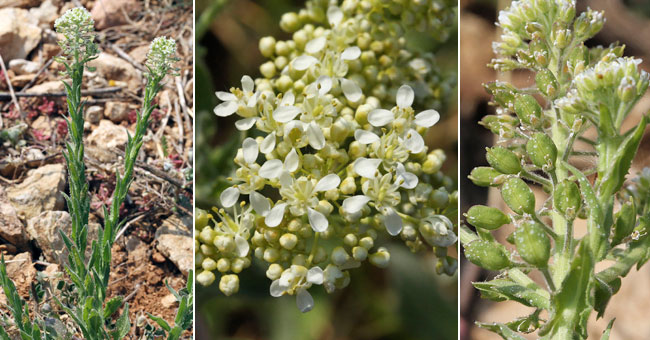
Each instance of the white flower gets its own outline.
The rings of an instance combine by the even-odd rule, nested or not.
[[[392,175],[389,173],[380,177],[378,176],[369,179],[362,184],[363,195],[357,195],[346,198],[343,202],[342,206],[345,212],[351,214],[355,214],[366,206],[367,203],[373,202],[376,210],[382,214],[384,218],[384,224],[388,233],[393,236],[397,235],[401,232],[403,224],[401,218],[394,208],[402,200],[398,191],[400,186],[407,182],[404,178],[404,173],[398,176],[396,181],[392,183]]]
[[[418,126],[427,128],[433,126],[439,121],[440,117],[439,113],[435,110],[431,109],[420,112],[413,119],[411,106],[414,99],[414,91],[409,85],[403,85],[397,90],[396,100],[397,106],[395,111],[399,112],[399,116],[406,116],[408,122],[412,121]],[[368,115],[368,122],[373,126],[378,127],[382,127],[391,123],[396,119],[395,112],[384,109],[373,109]]]
[[[244,118],[236,123],[237,128],[241,130],[248,130],[253,126],[257,118],[258,113],[256,107],[261,92],[254,92],[255,84],[253,80],[250,76],[246,75],[242,77],[242,90],[234,90],[235,93],[218,91],[216,93],[217,98],[223,102],[216,107],[215,106],[214,112],[217,116],[224,117],[229,116],[236,112],[242,117]]]
[[[285,294],[296,295],[296,303],[300,311],[304,313],[310,311],[313,307],[314,301],[308,290],[313,284],[322,285],[324,278],[323,270],[316,265],[308,270],[305,266],[293,265],[284,271],[280,277],[272,282],[270,288],[270,295],[274,297],[279,297]]]

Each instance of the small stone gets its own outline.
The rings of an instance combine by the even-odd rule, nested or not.
[[[24,74],[26,75],[21,75],[15,76],[11,78],[11,83],[13,87],[18,88],[22,88],[35,78],[35,74]]]
[[[27,232],[30,238],[37,243],[47,261],[53,263],[57,263],[63,266],[67,261],[67,257],[68,253],[62,238],[59,233],[59,230],[69,236],[71,235],[72,221],[68,212],[62,211],[45,211],[29,220],[27,226]],[[90,256],[90,245],[93,239],[97,239],[99,224],[95,223],[89,223],[88,240],[88,247],[86,250],[86,256]]]
[[[128,119],[129,111],[129,107],[127,103],[121,102],[107,102],[104,112],[104,117],[107,118],[116,123],[123,121]]]
[[[174,263],[185,276],[193,266],[193,245],[194,243],[190,227],[186,226],[177,216],[173,215],[163,222],[162,226],[157,229],[156,234],[156,249],[162,253],[167,258]]]
[[[109,120],[104,120],[99,121],[99,126],[92,131],[88,138],[88,141],[91,147],[87,148],[89,155],[103,162],[109,162],[114,161],[117,157],[113,150],[117,148],[123,150],[128,138],[126,128],[115,124]]]
[[[36,73],[40,69],[40,65],[35,62],[23,59],[13,59],[8,63],[9,69],[13,71],[16,75],[20,75]]]
[[[33,7],[29,9],[30,15],[38,21],[40,26],[44,28],[50,28],[50,27],[58,17],[58,7],[53,4],[51,0],[43,0],[39,7]]]
[[[128,21],[124,14],[134,13],[140,10],[140,2],[133,0],[96,0],[91,12],[92,17],[94,20],[96,29],[99,30],[128,23]]]
[[[152,260],[156,263],[162,263],[166,261],[166,259],[160,252],[156,251],[152,253]]]
[[[17,249],[14,245],[10,244],[0,244],[0,254],[8,255],[13,254],[17,253]]]
[[[102,76],[108,81],[125,81],[131,89],[138,89],[142,85],[141,78],[137,70],[128,62],[122,59],[106,53],[100,53],[98,58],[88,63],[88,66],[96,68],[96,72]]]
[[[167,295],[160,300],[161,304],[163,307],[168,309],[174,306],[177,302],[176,298],[173,294],[169,294]]]
[[[0,195],[0,237],[7,241],[12,245],[21,247],[25,246],[27,242],[27,238],[23,230],[24,227],[18,216],[16,209],[4,198]],[[15,253],[15,246],[14,251]]]
[[[85,112],[85,121],[89,122],[93,124],[97,124],[102,118],[104,110],[101,106],[94,105],[96,106],[91,106],[86,109]]]
[[[35,278],[36,274],[36,270],[33,265],[31,255],[28,251],[17,255],[7,261],[6,266],[7,273],[10,279],[12,280],[21,296],[28,296],[31,285]]]
[[[32,122],[31,127],[33,130],[37,130],[42,135],[44,139],[50,139],[48,138],[52,136],[53,129],[53,125],[49,117],[47,116],[42,115]]]
[[[21,183],[8,188],[6,192],[9,201],[15,208],[19,216],[25,221],[40,214],[42,211],[61,210],[64,206],[64,200],[61,194],[65,187],[66,180],[64,166],[61,164],[50,164],[29,171],[25,180]]]
[[[4,8],[0,10],[0,38],[0,52],[6,64],[14,59],[23,59],[37,46],[41,39],[41,34],[42,30],[37,26],[37,22],[34,18],[30,16],[27,10],[19,8]]]
[[[27,93],[52,93],[63,92],[64,90],[64,86],[62,82],[58,80],[56,81],[50,81],[42,83],[38,85],[36,85],[30,88],[25,91]]]

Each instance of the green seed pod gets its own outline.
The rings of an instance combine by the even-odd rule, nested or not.
[[[632,200],[622,206],[620,210],[616,214],[616,219],[614,227],[614,234],[612,240],[612,246],[615,246],[619,244],[628,236],[632,233],[635,227],[636,223],[636,219],[637,213],[635,205],[633,200]]]
[[[532,191],[526,183],[521,179],[517,177],[512,177],[505,181],[505,182],[501,189],[501,195],[507,205],[516,213],[522,215],[525,213],[530,214],[535,214],[535,197]]]
[[[515,112],[519,118],[521,122],[525,124],[534,128],[539,128],[541,125],[541,121],[542,107],[534,97],[530,95],[526,94],[517,94],[514,105]]]
[[[580,190],[577,184],[571,181],[565,180],[556,185],[553,197],[555,208],[571,220],[575,218],[582,204],[582,199]]]
[[[514,241],[518,251],[523,260],[539,268],[544,268],[547,266],[550,255],[550,248],[551,246],[550,239],[540,224],[533,221],[527,221],[518,227],[514,234]]]
[[[471,207],[465,215],[468,223],[475,227],[490,230],[494,230],[499,228],[505,224],[507,224],[511,222],[510,218],[499,209],[482,205],[476,205]]]
[[[543,133],[535,133],[528,141],[526,145],[526,150],[529,157],[534,164],[546,171],[554,170],[557,156],[557,149],[554,143],[550,137]]]
[[[484,187],[493,186],[497,186],[501,184],[504,177],[502,174],[491,167],[475,167],[472,171],[468,177],[475,185]]]
[[[483,85],[487,91],[494,97],[494,101],[503,107],[509,107],[513,104],[515,97],[516,89],[510,84],[504,82],[500,82],[491,82]]]
[[[502,173],[507,174],[518,174],[521,170],[521,166],[519,158],[515,153],[503,147],[497,146],[498,147],[486,148],[487,153],[486,156],[488,162],[493,168]]]
[[[503,246],[497,243],[484,240],[478,239],[476,240],[464,245],[465,251],[465,257],[471,262],[483,268],[496,271],[501,269],[508,268],[511,264],[507,251]]]
[[[547,69],[543,69],[537,73],[535,80],[536,80],[538,90],[546,96],[549,97],[555,97],[556,94],[559,87],[557,80],[553,73]]]

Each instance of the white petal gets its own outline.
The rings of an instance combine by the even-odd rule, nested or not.
[[[370,200],[370,198],[364,195],[357,195],[345,199],[343,202],[342,206],[344,210],[348,213],[355,213],[361,210]]]
[[[316,38],[309,41],[305,46],[305,52],[309,53],[310,54],[314,54],[319,52],[326,46],[327,40],[325,36],[321,36],[321,37]]]
[[[260,93],[261,92],[256,92],[255,94],[249,97],[247,102],[247,106],[252,108],[253,107],[257,104],[257,101],[259,97]]]
[[[307,134],[309,143],[314,149],[318,150],[322,149],[325,145],[325,138],[321,127],[312,121],[308,124],[307,129]]]
[[[311,268],[310,268],[307,273],[307,281],[313,284],[318,284],[318,285],[322,284],[324,279],[324,275],[323,271],[320,267],[316,266]]]
[[[273,281],[270,286],[270,295],[274,297],[278,297],[282,296],[285,292],[285,289],[279,285],[279,279],[277,279]]]
[[[396,180],[401,187],[408,189],[412,189],[416,187],[418,183],[418,177],[414,174],[406,171],[402,163],[397,163],[397,169],[396,174],[397,172]]]
[[[335,188],[339,185],[341,181],[338,175],[334,174],[329,174],[319,180],[314,189],[316,192],[327,191]]]
[[[406,108],[411,107],[412,104],[414,100],[414,92],[412,88],[407,85],[403,85],[398,89],[396,97],[396,102],[398,107],[403,109]]]
[[[294,181],[293,177],[291,175],[288,171],[283,171],[280,176],[280,183],[283,187],[287,187],[292,185]]]
[[[259,153],[258,149],[258,145],[255,139],[248,137],[243,141],[242,148],[243,156],[246,163],[250,164],[255,162],[257,158]]]
[[[320,76],[316,81],[318,87],[318,91],[320,95],[322,95],[326,94],[331,90],[332,86],[332,79],[328,76]]]
[[[235,124],[236,128],[241,131],[246,131],[250,129],[256,123],[257,119],[256,117],[249,117],[251,118],[246,118],[236,121]]]
[[[250,249],[250,246],[248,242],[244,238],[239,235],[236,235],[234,240],[235,240],[236,249],[239,256],[241,257],[245,257],[247,256]]]
[[[412,129],[410,129],[407,133],[407,138],[404,140],[404,144],[407,149],[412,153],[417,153],[421,152],[424,148],[424,141],[422,137],[416,130]]]
[[[238,189],[234,187],[230,187],[226,189],[220,194],[220,201],[223,207],[228,208],[234,205],[238,200],[240,194],[239,189]]]
[[[295,96],[291,90],[289,92],[285,93],[280,103],[280,106],[290,106],[294,104],[295,102]]]
[[[285,158],[284,163],[284,168],[290,172],[294,172],[298,169],[299,163],[299,156],[294,147],[287,155]]]
[[[265,224],[269,227],[275,227],[277,226],[282,222],[284,214],[286,209],[287,203],[279,203],[274,206],[266,216],[265,219]]]
[[[359,129],[354,132],[355,140],[362,144],[370,144],[380,140],[380,137],[375,134],[372,132],[365,130],[364,130]]]
[[[394,120],[394,112],[384,109],[373,109],[368,115],[368,122],[372,125],[376,127],[380,127],[386,125],[390,123]]]
[[[354,169],[357,174],[363,177],[368,178],[375,178],[378,174],[377,168],[381,162],[381,159],[377,159],[360,157],[355,161],[354,165]]]
[[[253,208],[260,216],[265,216],[269,213],[270,209],[270,203],[268,199],[264,196],[256,191],[252,191],[249,196],[250,201]]]
[[[305,131],[305,125],[303,122],[296,120],[292,120],[285,124],[284,128],[284,132],[283,130],[285,136],[289,135],[293,129],[298,129],[301,133]]]
[[[414,121],[416,125],[423,127],[430,127],[434,125],[439,121],[440,117],[440,115],[436,110],[430,109],[431,110],[426,110],[419,113],[415,116],[415,120]]]
[[[298,290],[296,297],[296,301],[298,309],[303,313],[304,313],[308,312],[312,310],[314,306],[314,302],[313,298],[309,292],[306,289],[302,288]]]
[[[245,92],[253,92],[254,88],[254,83],[253,79],[249,76],[248,75],[244,75],[241,80],[242,84],[242,90]]]
[[[218,99],[222,101],[222,102],[231,101],[237,101],[237,98],[233,93],[221,91],[220,91],[215,92],[215,93]]]
[[[276,137],[275,132],[272,132],[272,133],[266,136],[262,142],[259,148],[261,152],[265,154],[268,153],[272,152],[275,147],[276,141]]]
[[[352,46],[345,49],[341,54],[341,59],[344,60],[355,60],[359,58],[361,54],[361,52],[360,48],[356,46]]]
[[[263,178],[270,179],[274,178],[278,178],[282,172],[283,168],[283,164],[281,160],[277,159],[267,160],[260,168],[259,171],[259,175]]]
[[[317,211],[312,208],[308,208],[308,217],[310,224],[312,228],[315,232],[323,232],[327,230],[329,224],[327,218],[321,213]]]
[[[384,223],[386,227],[387,232],[392,236],[396,236],[401,232],[402,228],[402,220],[400,216],[391,208],[387,208],[384,217]]]
[[[301,71],[305,70],[317,63],[318,63],[318,59],[312,56],[303,55],[298,57],[294,59],[291,63],[291,64],[295,70]]]
[[[331,27],[334,27],[338,25],[342,20],[344,15],[340,8],[336,6],[330,6],[327,11],[327,18],[329,23]]]
[[[237,101],[227,101],[222,103],[215,107],[214,112],[217,116],[224,117],[229,116],[236,112],[238,108],[238,104]]]
[[[340,78],[341,88],[347,100],[351,102],[356,102],[360,100],[363,94],[360,87],[353,81],[344,78]]]
[[[273,113],[273,119],[278,122],[283,123],[289,122],[295,118],[301,111],[300,107],[292,106],[279,106]]]

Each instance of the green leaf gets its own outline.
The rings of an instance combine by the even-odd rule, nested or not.
[[[592,302],[590,296],[592,285],[592,277],[594,274],[594,266],[595,262],[591,252],[584,239],[580,243],[579,248],[571,264],[571,269],[559,289],[552,297],[552,303],[551,316],[549,320],[539,332],[541,336],[549,334],[551,339],[571,339],[575,333],[576,333],[586,340],[587,336],[586,323],[592,308]]]
[[[621,187],[625,181],[625,177],[630,169],[631,163],[637,151],[640,142],[645,130],[648,120],[644,115],[632,134],[628,135],[615,152],[613,159],[609,159],[604,173],[599,173],[599,191],[600,197],[609,197],[616,193]]]
[[[514,281],[509,278],[499,278],[485,282],[477,282],[473,283],[474,287],[480,291],[483,297],[495,301],[513,300],[530,307],[534,307],[544,309],[550,308],[550,296],[548,292],[539,287],[536,283],[532,282],[527,285],[523,285]]]
[[[608,283],[601,280],[596,276],[594,288],[594,308],[597,312],[597,318],[601,318],[604,314],[606,306],[613,295],[620,289],[621,283],[620,277]]]
[[[106,305],[104,309],[104,319],[108,318],[114,313],[118,310],[122,303],[122,297],[117,296],[111,299],[106,302]]]
[[[615,322],[615,319],[612,319],[609,323],[601,338],[601,340],[609,340],[610,335],[612,327],[613,327],[613,323]]]
[[[499,335],[506,340],[526,340],[526,338],[518,334],[506,325],[501,323],[483,323],[477,322],[476,324],[481,328],[489,330]]]
[[[131,327],[129,319],[129,307],[127,302],[122,314],[118,319],[114,330],[112,333],[113,339],[121,339],[125,337],[129,332]]]
[[[162,328],[166,331],[169,332],[171,331],[171,327],[170,326],[163,318],[155,316],[149,313],[147,313],[151,319],[155,322]]]

